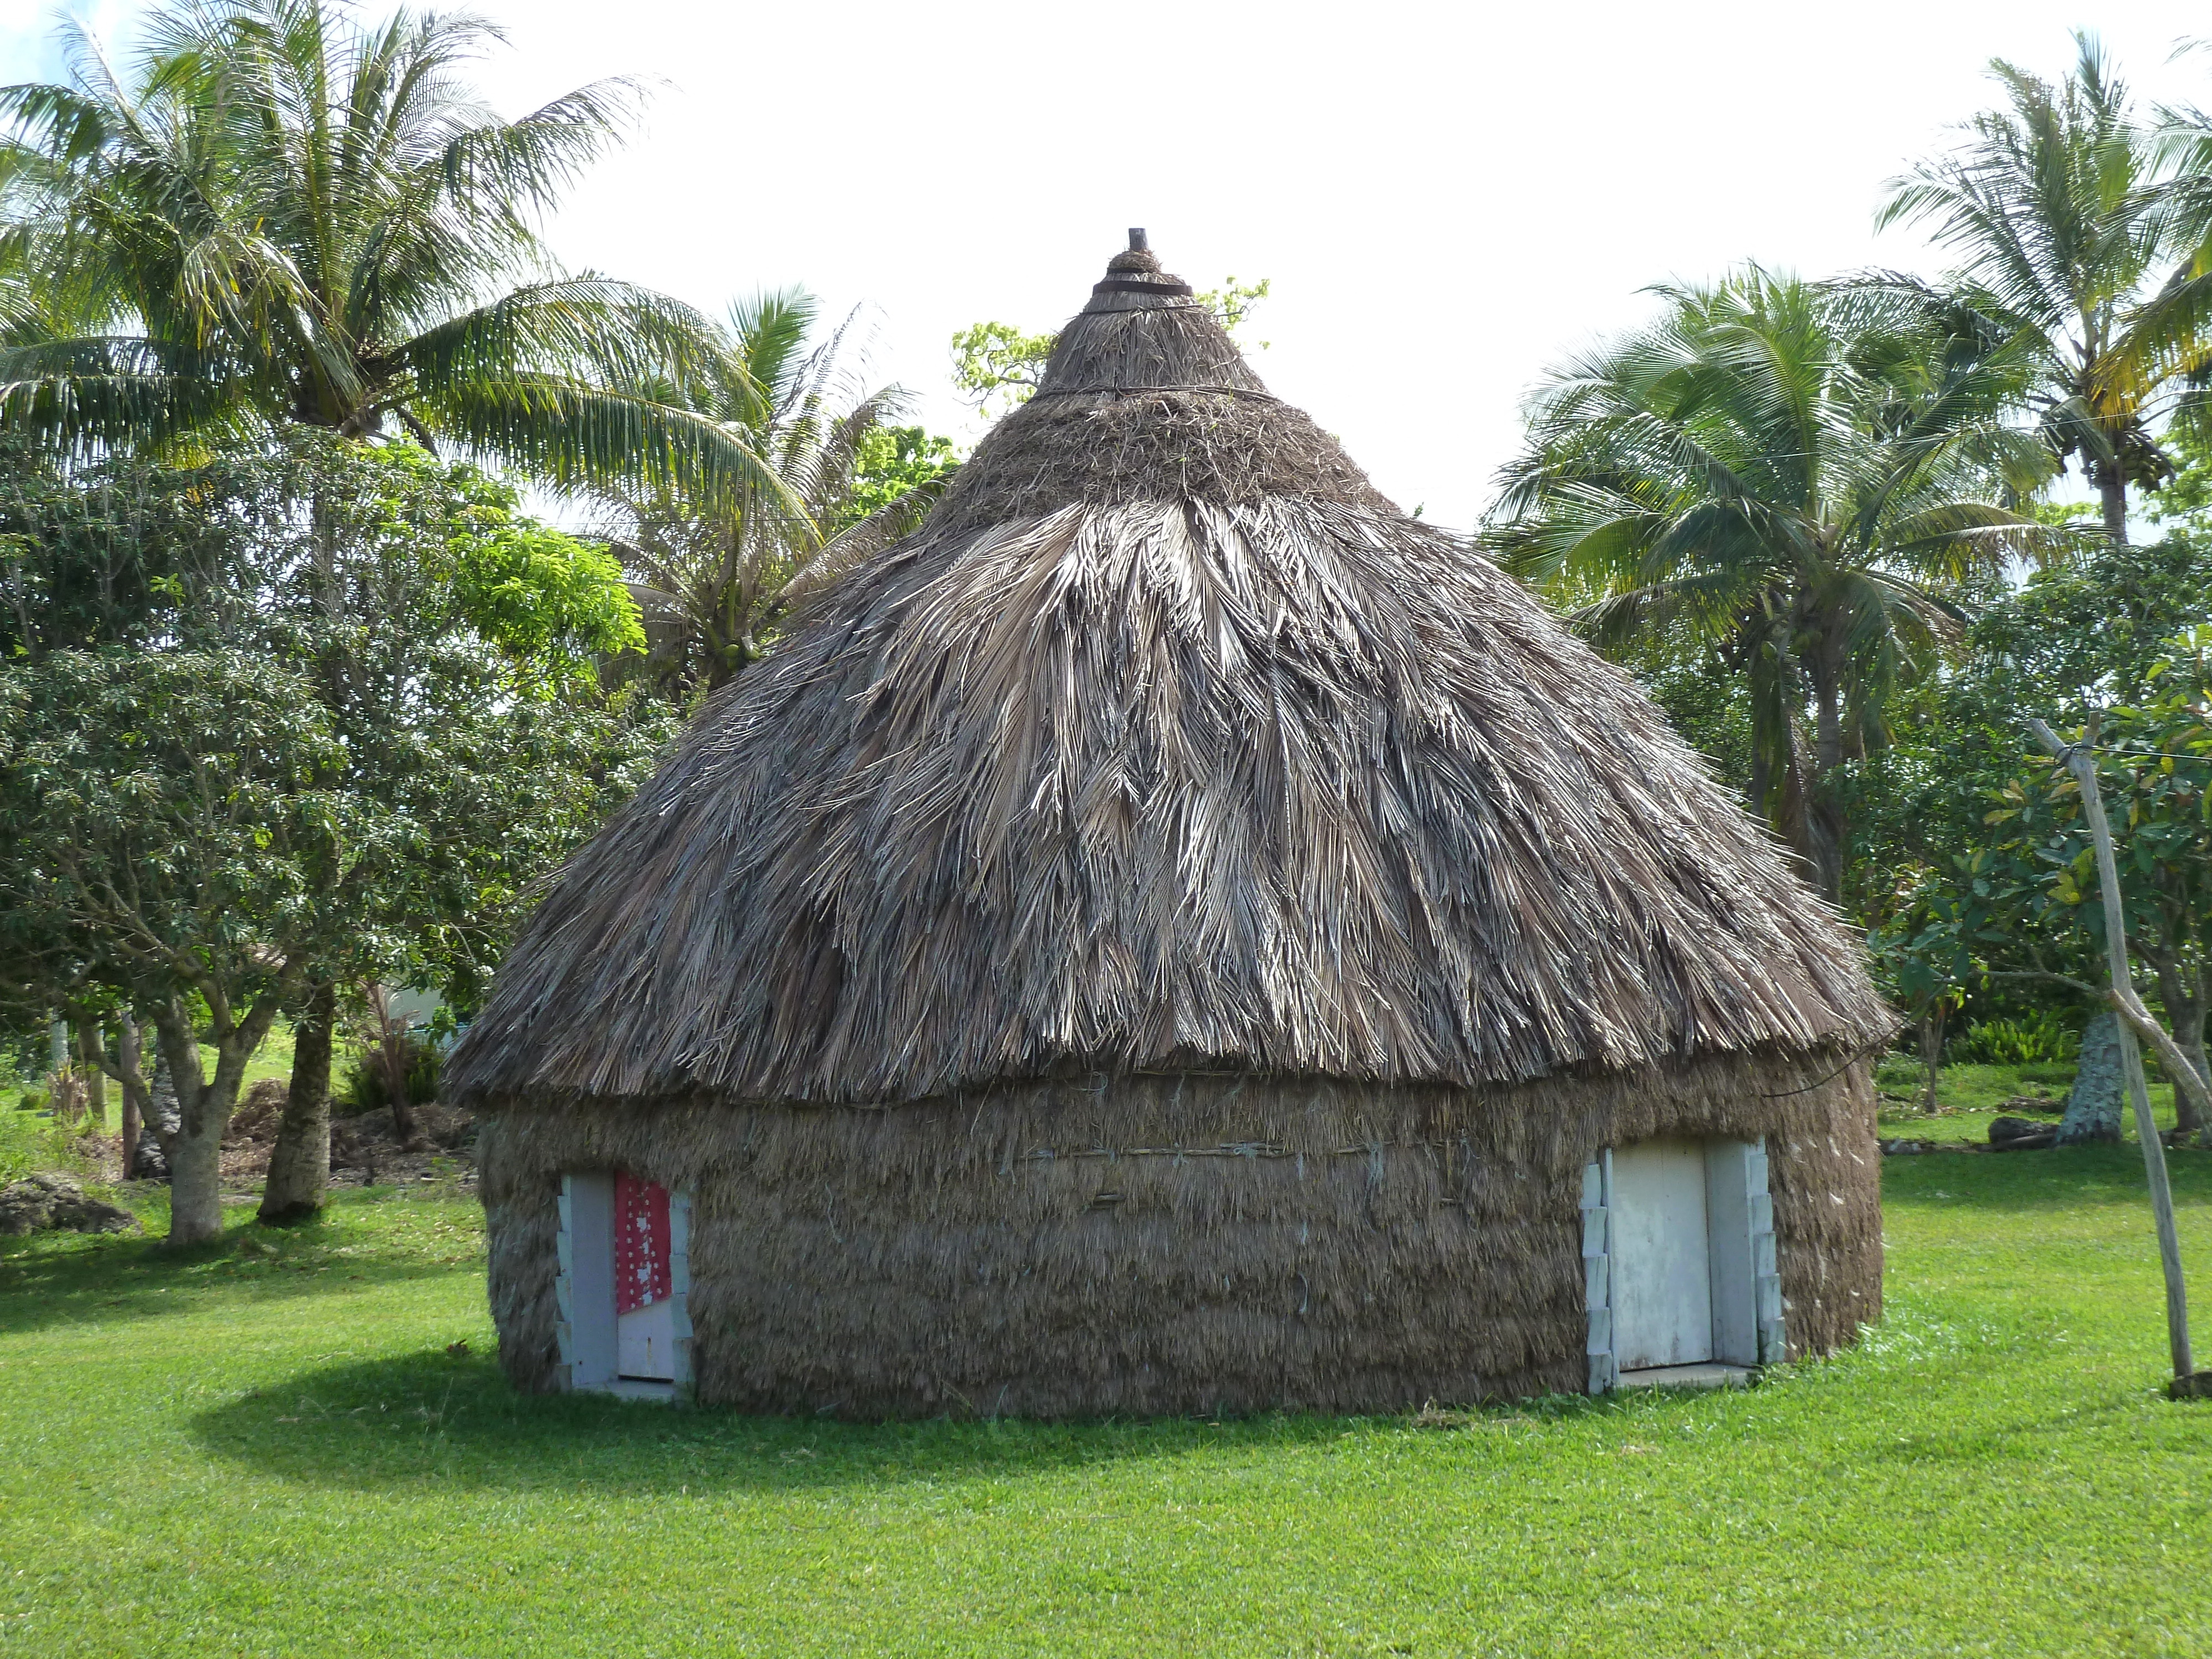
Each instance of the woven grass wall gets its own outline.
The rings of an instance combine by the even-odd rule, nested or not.
[[[1662,1135],[1766,1137],[1792,1355],[1833,1352],[1880,1314],[1881,1264],[1873,1094],[1869,1068],[1816,1054],[1787,1061],[1712,1058],[1668,1072],[1475,1090],[1193,1074],[1033,1082],[892,1108],[500,1105],[483,1133],[483,1188],[491,1233],[491,1297],[507,1370],[526,1389],[555,1386],[555,1240],[561,1172],[622,1168],[693,1194],[694,1369],[702,1402],[756,1410],[878,1417],[976,1413],[1052,1417],[1292,1409],[1358,1412],[1580,1389],[1587,1376],[1577,1204],[1582,1166],[1601,1147]]]

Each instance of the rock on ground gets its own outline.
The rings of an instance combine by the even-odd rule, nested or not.
[[[2012,1116],[1998,1116],[1991,1121],[1989,1131],[1989,1142],[1996,1151],[2047,1149],[2055,1144],[2057,1131],[2054,1126]]]
[[[77,1181],[64,1176],[40,1173],[0,1189],[0,1236],[21,1237],[44,1231],[71,1231],[88,1233],[134,1232],[140,1231],[140,1223],[127,1211],[86,1195]]]

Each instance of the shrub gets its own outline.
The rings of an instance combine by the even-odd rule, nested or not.
[[[2002,1018],[1977,1021],[1946,1044],[1946,1061],[1952,1064],[2021,1065],[2069,1063],[2078,1057],[2081,1036],[2051,1011],[2043,1010],[2019,1018]]]
[[[346,1065],[334,1092],[341,1115],[357,1115],[389,1107],[384,1074],[369,1051],[360,1052]],[[408,1038],[409,1060],[406,1075],[406,1100],[409,1104],[423,1104],[437,1099],[442,1054],[437,1046]]]

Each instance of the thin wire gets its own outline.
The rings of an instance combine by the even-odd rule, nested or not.
[[[1834,1070],[1812,1083],[1790,1091],[1762,1093],[1759,1098],[1773,1099],[1790,1097],[1822,1087],[1867,1057],[1893,1044],[1904,1026],[1900,1025],[1851,1054]]]

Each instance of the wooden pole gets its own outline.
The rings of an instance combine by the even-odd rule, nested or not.
[[[2124,1010],[2118,1030],[2123,1067],[2141,1142],[2157,1230],[2165,1283],[2170,1349],[2176,1392],[2194,1391],[2194,1374],[2182,1267],[2164,1148],[2152,1115],[2136,1035]],[[2106,926],[2106,954],[2115,1004],[2136,1002],[2128,965],[2123,905],[2112,842],[2102,802],[2094,751],[2099,718],[2093,713],[2082,744],[2067,746],[2041,719],[2027,722],[2037,742],[2070,771],[2077,781],[2095,853]]]

